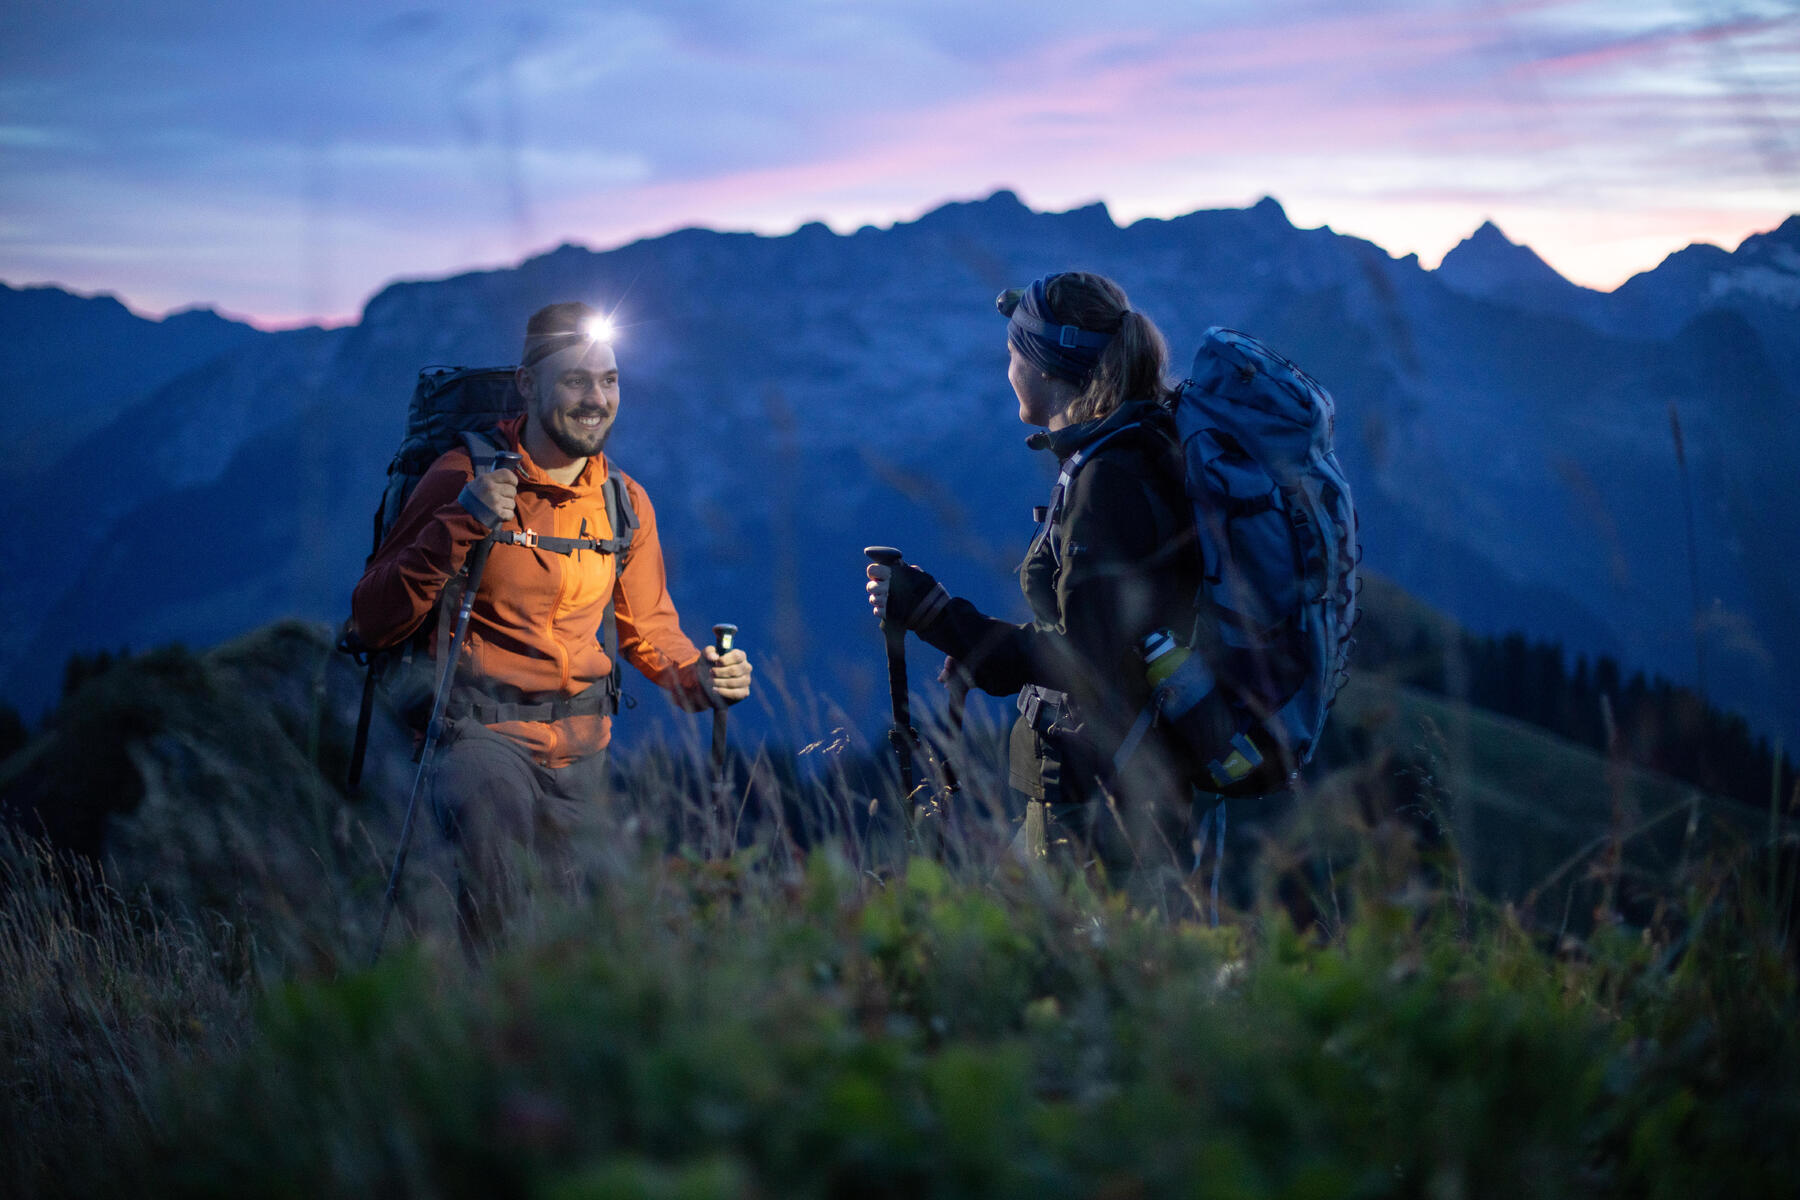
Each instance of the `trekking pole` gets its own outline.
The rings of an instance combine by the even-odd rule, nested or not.
[[[480,582],[498,531],[491,531],[471,550],[467,564],[467,576],[445,662],[440,664],[441,673],[402,827],[399,844],[387,886],[381,919],[371,957],[371,965],[379,959],[389,922],[397,902],[400,884],[409,853],[419,799],[443,731],[443,715]],[[493,469],[516,469],[522,462],[522,455],[501,451],[495,455]]]
[[[960,779],[953,765],[953,754],[960,755],[964,748],[964,730],[967,696],[971,683],[970,677],[960,662],[953,659],[948,664],[946,683],[948,699],[946,716],[949,727],[949,745],[942,761],[946,786],[949,793],[955,794],[961,791]]]
[[[711,762],[713,789],[718,818],[723,826],[723,809],[729,790],[726,763],[728,747],[727,738],[727,710],[723,706],[713,709],[713,720]],[[715,648],[721,656],[731,650],[738,628],[735,624],[722,623],[713,625]]]
[[[915,835],[914,771],[912,755],[914,732],[911,722],[905,659],[905,626],[891,621],[884,616],[880,622],[885,642],[889,677],[892,720],[889,736],[895,751],[906,796],[904,812],[909,840]],[[865,547],[865,554],[874,563],[892,568],[902,562],[902,551],[885,545]]]

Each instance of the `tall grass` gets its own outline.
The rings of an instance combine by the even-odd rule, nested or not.
[[[113,1154],[142,1153],[159,1127],[160,1092],[171,1069],[200,1057],[233,1051],[248,1030],[252,990],[246,977],[245,932],[215,916],[178,917],[130,905],[100,879],[93,866],[0,832],[0,1127],[0,1159],[9,1164],[7,1183],[24,1193],[61,1191],[83,1159],[103,1147]]]
[[[1783,1194],[1800,1165],[1799,1008],[1789,914],[1796,870],[1792,835],[1705,845],[1662,880],[1634,879],[1640,904],[1568,930],[1472,892],[1458,861],[1452,771],[1380,758],[1322,779],[1261,858],[1254,901],[1211,929],[1175,846],[1121,886],[1067,855],[1043,863],[1013,855],[993,729],[976,721],[958,762],[965,788],[928,826],[930,855],[907,838],[892,758],[857,742],[825,705],[801,698],[815,740],[734,758],[727,787],[715,787],[698,735],[619,757],[612,794],[583,830],[572,876],[539,884],[500,942],[470,961],[442,899],[454,882],[445,858],[416,857],[396,944],[374,969],[365,964],[394,824],[392,805],[334,799],[304,779],[273,795],[308,800],[283,816],[209,769],[207,805],[265,830],[266,845],[219,844],[284,866],[182,860],[232,886],[132,888],[129,855],[104,879],[77,862],[13,844],[0,875],[0,1134],[11,1170],[0,1187],[23,1195],[1060,1196],[1662,1196]],[[340,717],[313,722],[302,709],[256,734],[335,750]],[[1603,843],[1569,873],[1622,870]],[[306,861],[330,904],[295,903]],[[1620,896],[1618,881],[1594,878],[1585,894]],[[244,747],[286,764],[286,747]],[[287,647],[314,678],[307,644]]]

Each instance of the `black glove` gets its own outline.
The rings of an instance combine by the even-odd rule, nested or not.
[[[931,624],[949,603],[951,597],[932,575],[910,564],[900,563],[892,566],[885,611],[887,623],[921,631]]]

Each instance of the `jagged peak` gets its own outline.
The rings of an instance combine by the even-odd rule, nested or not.
[[[1032,211],[1011,188],[999,188],[985,197],[965,200],[948,200],[921,214],[918,220],[924,222],[948,214],[960,212],[980,212],[984,214],[1009,215],[1013,213],[1028,213]]]
[[[1265,195],[1246,211],[1262,217],[1278,219],[1283,223],[1291,226],[1291,221],[1280,202],[1270,195]]]
[[[1465,259],[1478,258],[1486,262],[1506,261],[1523,265],[1535,264],[1550,270],[1539,255],[1528,246],[1512,240],[1489,218],[1447,253],[1439,269]]]
[[[1470,235],[1464,239],[1464,244],[1473,243],[1477,244],[1498,242],[1511,246],[1519,244],[1511,241],[1492,219],[1484,219],[1481,225]]]
[[[945,228],[980,229],[1008,226],[1037,214],[1010,189],[1002,188],[982,198],[946,201],[923,213],[914,222],[896,222],[894,229],[912,228],[926,231]]]
[[[1668,254],[1655,269],[1674,263],[1714,265],[1726,262],[1731,259],[1732,253],[1715,244],[1708,242],[1694,242]]]
[[[1464,294],[1481,297],[1493,297],[1513,294],[1518,287],[1574,287],[1527,245],[1514,242],[1489,218],[1444,256],[1434,274],[1449,287]]]
[[[1800,248],[1800,213],[1788,217],[1774,229],[1764,232],[1750,234],[1744,238],[1738,247],[1739,251],[1767,243],[1789,247]]]

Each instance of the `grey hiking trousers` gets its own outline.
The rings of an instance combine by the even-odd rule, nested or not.
[[[573,851],[582,834],[591,832],[603,810],[608,785],[605,751],[560,768],[543,767],[523,746],[467,717],[452,723],[438,749],[431,780],[431,799],[440,829],[457,850],[457,908],[465,941],[474,946],[492,942],[508,918],[516,915],[537,879],[561,889],[573,885],[577,863]]]

